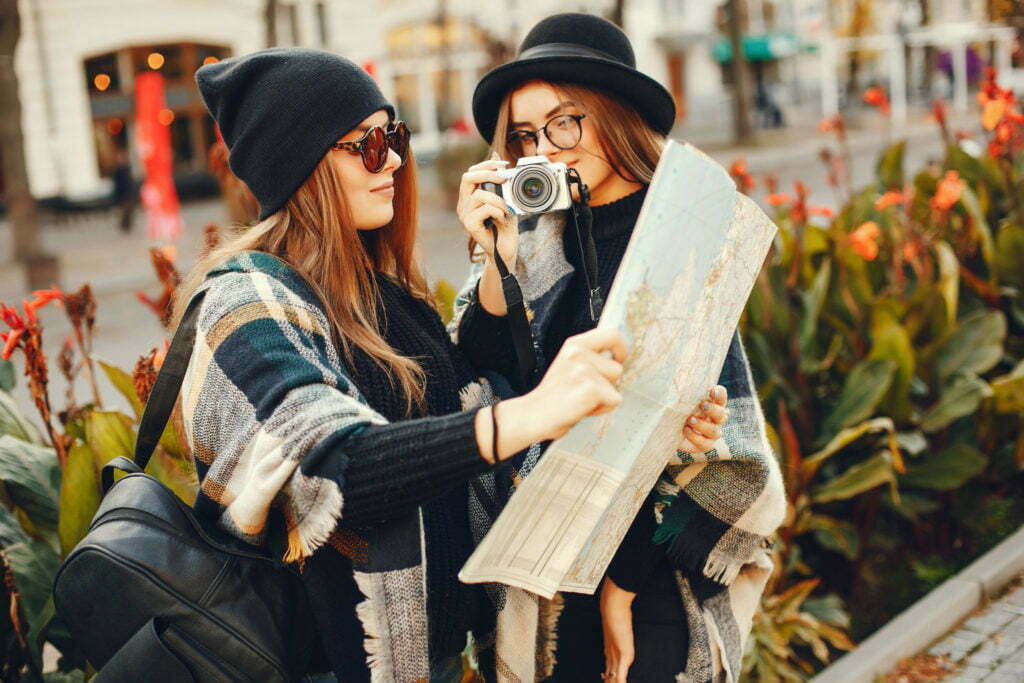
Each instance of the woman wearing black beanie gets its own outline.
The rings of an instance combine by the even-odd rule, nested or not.
[[[488,250],[461,294],[454,329],[468,358],[516,379],[518,364],[496,266],[489,254],[493,240],[485,221],[496,223],[498,250],[505,263],[516,264],[516,276],[530,300],[530,325],[541,370],[571,336],[595,328],[591,289],[606,297],[621,262],[675,116],[674,100],[664,87],[636,69],[633,51],[626,35],[609,21],[587,14],[559,14],[541,21],[526,36],[516,59],[487,73],[476,88],[472,104],[477,127],[491,146],[492,158],[473,166],[464,174],[457,211],[472,241]],[[739,334],[733,337],[718,384],[684,424],[677,453],[665,455],[668,466],[638,515],[608,569],[598,595],[560,594],[552,604],[533,611],[538,635],[535,678],[559,681],[622,680],[653,682],[739,680],[744,643],[772,564],[766,548],[786,509],[781,477],[771,450]],[[497,171],[515,165],[520,158],[537,154],[576,169],[589,190],[592,225],[578,230],[562,211],[510,221],[503,198],[480,187],[482,183],[504,183]],[[498,614],[495,652],[480,655],[494,660],[499,673],[512,657],[502,651],[507,624],[521,624],[526,617],[510,596],[494,602]],[[517,482],[499,482],[495,488],[509,496]],[[535,461],[515,462],[520,471],[531,471]],[[680,240],[686,239],[686,225],[680,225]],[[678,188],[682,197],[692,188]]]
[[[201,95],[223,134],[233,172],[247,184],[260,204],[259,219],[203,258],[180,287],[175,311],[179,321],[196,293],[203,292],[195,345],[181,393],[185,432],[202,482],[195,508],[247,543],[266,544],[300,566],[327,662],[320,664],[342,681],[461,680],[466,633],[480,614],[475,589],[459,584],[455,577],[471,547],[465,483],[535,441],[556,437],[587,414],[610,410],[621,400],[612,385],[626,352],[617,334],[594,333],[572,340],[543,383],[527,397],[494,403],[491,384],[480,378],[447,337],[415,260],[416,184],[407,131],[370,76],[347,60],[327,52],[301,49],[271,49],[205,66],[196,75]]]

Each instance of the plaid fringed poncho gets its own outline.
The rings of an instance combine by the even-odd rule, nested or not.
[[[727,388],[729,419],[714,450],[696,456],[680,452],[670,456],[650,505],[637,514],[655,516],[656,535],[648,541],[671,560],[679,587],[680,609],[686,613],[690,637],[686,669],[677,675],[677,681],[738,681],[746,638],[772,567],[769,539],[783,520],[786,504],[779,466],[770,446],[748,363],[738,334],[733,337],[719,381]],[[531,325],[541,365],[558,349],[550,340],[551,327],[564,324],[567,305],[582,307],[585,300],[579,279],[573,281],[574,267],[565,252],[575,241],[563,240],[565,213],[553,213],[524,220],[519,223],[520,244],[516,274],[532,312]],[[498,611],[496,635],[478,638],[486,647],[495,644],[499,680],[530,682],[549,676],[554,666],[559,599],[548,602],[514,588],[490,587],[489,594]],[[514,355],[505,319],[490,317],[475,298],[481,270],[478,263],[457,299],[455,321],[448,327],[472,361],[480,367],[492,367],[514,378]],[[644,197],[639,193],[631,200],[621,200],[615,221],[625,226],[608,235],[608,226],[599,224],[617,209],[595,208],[594,227],[601,259],[602,239],[622,242],[613,264],[602,263],[601,282],[608,289]],[[477,478],[490,497],[499,500],[513,494],[517,478],[528,475],[541,453],[536,447],[517,463],[511,477],[499,470]],[[475,538],[482,538],[497,513],[471,495]],[[706,592],[709,580],[725,587]],[[562,335],[584,331],[568,328]]]
[[[246,542],[262,544],[271,525],[285,527],[286,560],[304,562],[303,574],[329,661],[341,681],[367,680],[367,664],[373,681],[406,683],[434,677],[431,670],[460,660],[476,588],[461,586],[454,576],[472,548],[465,503],[465,481],[489,468],[478,452],[471,408],[487,397],[487,386],[476,383],[449,340],[437,315],[394,284],[385,292],[402,315],[388,315],[392,334],[401,323],[422,342],[436,343],[449,374],[435,383],[448,383],[432,414],[454,414],[391,423],[368,405],[362,373],[359,387],[333,344],[328,321],[318,297],[295,271],[267,253],[245,252],[212,271],[205,283],[192,358],[184,381],[181,400],[186,432],[202,480],[196,510]],[[458,499],[446,508],[438,508],[438,496],[448,490]]]

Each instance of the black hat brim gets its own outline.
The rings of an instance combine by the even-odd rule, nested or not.
[[[637,70],[618,62],[598,57],[548,55],[513,61],[495,68],[486,74],[477,85],[473,98],[473,113],[476,126],[486,141],[492,141],[501,104],[506,94],[522,84],[535,80],[571,83],[610,93],[639,112],[656,132],[667,136],[674,124],[676,111],[673,97],[659,82]]]

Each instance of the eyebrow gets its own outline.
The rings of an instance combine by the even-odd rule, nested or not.
[[[574,102],[565,100],[545,114],[544,118],[550,118],[560,111],[572,107],[576,106]],[[518,127],[531,125],[530,122],[511,122],[510,127],[514,128]]]

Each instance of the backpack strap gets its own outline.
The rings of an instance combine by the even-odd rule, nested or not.
[[[194,346],[196,326],[201,304],[205,296],[205,291],[200,291],[192,299],[175,333],[145,408],[139,427],[134,457],[134,464],[140,472],[145,469],[165,429],[178,397]]]

